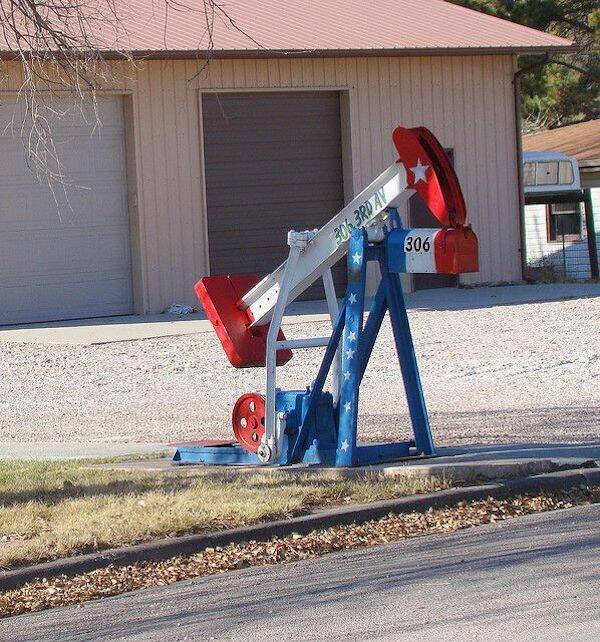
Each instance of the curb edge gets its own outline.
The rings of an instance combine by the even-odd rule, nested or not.
[[[548,490],[563,491],[600,485],[600,468],[584,468],[575,470],[560,471],[510,480],[504,482],[462,487],[431,493],[369,503],[338,507],[281,520],[244,526],[218,532],[181,536],[67,558],[63,558],[6,571],[0,571],[0,591],[8,591],[40,578],[51,578],[60,575],[72,576],[113,565],[122,566],[142,561],[167,559],[177,555],[191,555],[209,547],[215,547],[252,540],[263,541],[296,533],[306,534],[313,530],[364,522],[384,517],[390,513],[423,512],[431,508],[449,507],[463,501],[476,501],[490,497],[501,499],[520,494]]]

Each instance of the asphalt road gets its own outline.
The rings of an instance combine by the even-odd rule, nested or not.
[[[135,640],[152,641],[189,640],[455,640],[600,640],[600,505],[531,516],[444,535],[431,536],[357,551],[341,553],[299,563],[238,571],[88,603],[80,608],[70,607],[9,619],[0,624],[1,641]]]

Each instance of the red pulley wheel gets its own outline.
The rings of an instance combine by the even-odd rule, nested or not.
[[[257,393],[246,393],[237,400],[233,408],[232,417],[233,432],[239,444],[246,450],[250,452],[257,452],[265,431],[265,402],[263,396]]]

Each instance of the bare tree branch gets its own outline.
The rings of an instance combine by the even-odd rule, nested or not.
[[[95,126],[101,125],[97,108],[97,91],[115,80],[113,59],[135,63],[132,54],[123,43],[128,43],[127,24],[122,15],[127,8],[127,0],[0,0],[0,47],[3,58],[19,62],[21,79],[18,90],[19,102],[24,108],[18,126],[24,145],[28,163],[41,180],[64,184],[67,179],[52,137],[52,121],[65,115],[61,111],[66,103],[57,101],[58,97],[69,97],[72,108],[91,102]],[[167,50],[170,20],[174,12],[193,14],[203,17],[204,31],[198,34],[198,42],[206,43],[198,53],[198,57],[204,61],[199,72],[208,64],[215,46],[214,39],[215,28],[220,22],[237,31],[256,45],[261,47],[248,33],[241,28],[219,0],[148,0],[164,24],[163,41]],[[13,121],[11,127],[18,128]]]

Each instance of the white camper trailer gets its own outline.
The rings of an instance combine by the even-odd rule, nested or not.
[[[561,152],[523,152],[523,182],[525,195],[540,194],[562,193],[581,190],[579,170],[577,161]]]
[[[591,277],[590,254],[590,239],[587,234],[586,207],[590,207],[588,219],[591,214],[591,205],[586,205],[587,196],[581,187],[580,173],[577,160],[563,153],[554,151],[523,152],[523,185],[525,201],[525,214],[524,218],[527,270],[529,278],[547,280],[583,280]]]

